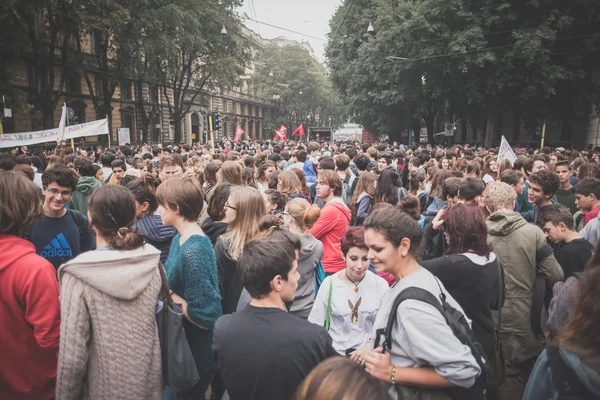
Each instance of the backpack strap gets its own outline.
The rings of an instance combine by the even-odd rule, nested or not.
[[[560,350],[558,346],[554,344],[550,344],[547,348],[547,354],[550,367],[552,374],[552,382],[559,395],[558,400],[575,400],[592,399],[592,395],[582,383],[575,373],[566,363],[560,354]]]
[[[539,270],[538,266],[541,261],[553,254],[553,250],[546,242],[543,246],[536,250],[536,277],[533,290],[532,306],[530,316],[530,324],[533,332],[536,337],[540,337],[544,335],[541,320],[542,312],[545,301],[546,285],[546,280]]]
[[[383,338],[381,345],[384,351],[389,351],[392,347],[392,330],[397,318],[397,310],[400,304],[404,301],[410,299],[421,301],[429,304],[436,308],[447,321],[445,313],[438,299],[429,292],[421,288],[415,287],[410,287],[405,289],[395,298],[391,308],[387,323],[385,328],[376,330],[376,336],[374,344],[374,348],[379,347],[381,335]]]
[[[80,212],[75,210],[69,209],[67,211],[77,226],[79,231],[80,235],[83,235],[84,231],[85,231],[83,214]]]

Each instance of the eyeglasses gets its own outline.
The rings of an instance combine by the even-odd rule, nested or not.
[[[51,188],[53,189],[47,189],[46,187],[47,192],[54,196],[58,196],[59,194],[63,197],[67,197],[71,196],[72,192],[70,191],[62,191],[62,192],[57,189]]]
[[[229,202],[226,202],[225,204],[225,208],[229,208],[233,210],[238,210],[235,207],[231,206]]]

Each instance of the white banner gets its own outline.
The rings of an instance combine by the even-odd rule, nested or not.
[[[47,130],[32,132],[9,134],[0,134],[0,148],[17,147],[42,143],[59,141],[74,138],[108,134],[108,119],[97,120],[97,121],[64,127],[64,137],[60,138],[60,128],[55,128]]]
[[[499,162],[504,159],[506,159],[510,161],[511,165],[513,165],[517,158],[511,147],[508,142],[504,136],[502,136],[501,140],[501,144],[499,149],[497,158],[497,162]]]

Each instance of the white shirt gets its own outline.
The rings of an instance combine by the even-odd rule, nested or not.
[[[367,270],[365,277],[358,285],[358,292],[353,291],[356,285],[340,280],[339,273],[326,277],[321,286],[309,317],[307,321],[324,327],[327,312],[330,284],[332,283],[332,288],[330,322],[330,327],[328,332],[332,339],[334,348],[339,354],[344,355],[347,349],[358,349],[368,341],[380,306],[381,300],[389,288],[388,283],[382,278]]]

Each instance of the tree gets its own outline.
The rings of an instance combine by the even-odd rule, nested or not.
[[[18,54],[24,55],[30,60],[36,87],[30,92],[27,100],[40,115],[38,119],[40,123],[38,128],[47,129],[54,127],[54,113],[64,86],[66,75],[64,66],[67,65],[69,40],[63,38],[69,38],[70,16],[73,9],[72,3],[53,0],[35,0],[27,1],[9,0],[7,6],[1,9],[3,43],[0,47],[2,78],[3,86],[7,84],[9,71],[6,62],[12,57]],[[58,79],[58,88],[55,94],[55,87]]]
[[[206,3],[192,0],[176,0],[162,5],[154,11],[153,23],[147,30],[148,37],[144,42],[143,49],[148,68],[152,71],[150,75],[156,80],[166,100],[170,115],[174,122],[175,143],[181,142],[182,120],[189,111],[193,102],[210,91],[229,87],[244,71],[246,64],[250,61],[249,42],[242,34],[242,26],[239,17],[234,10],[241,4],[236,0]],[[228,34],[222,34],[221,30],[224,25]]]
[[[470,124],[481,132],[487,147],[498,141],[504,115],[512,115],[515,120],[517,135],[522,120],[526,125],[534,125],[538,119],[551,119],[568,132],[574,120],[587,120],[594,105],[598,105],[598,58],[594,53],[598,48],[600,37],[593,29],[592,22],[598,19],[600,4],[583,0],[567,3],[554,0],[543,3],[504,1],[486,4],[451,0],[442,3],[432,0],[413,2],[402,0],[382,0],[376,4],[358,0],[355,8],[350,1],[337,11],[330,24],[332,32],[326,51],[334,82],[343,91],[345,102],[360,123],[366,126],[373,125],[376,130],[395,130],[390,124],[400,121],[403,127],[414,125],[416,120],[424,122],[431,143],[438,122],[461,120]],[[372,21],[377,33],[372,39],[365,33],[367,21]],[[403,58],[386,61],[388,55]]]
[[[272,128],[283,122],[289,126],[296,126],[302,122],[314,127],[337,127],[345,122],[345,113],[338,93],[333,87],[326,69],[303,48],[298,45],[281,47],[271,44],[267,44],[258,52],[256,64],[259,68],[255,71],[251,83],[254,88],[265,96],[270,97],[274,95],[280,96],[280,114],[276,121],[271,121]]]

